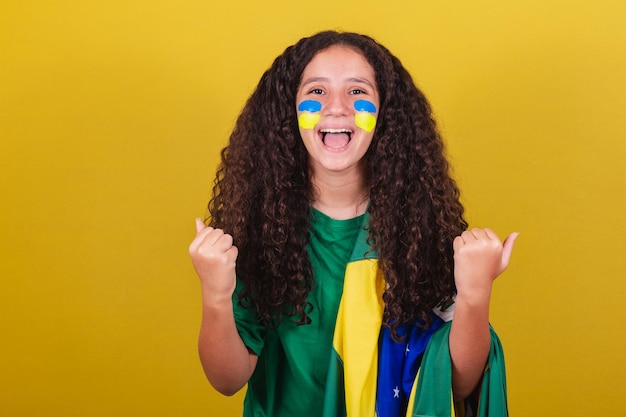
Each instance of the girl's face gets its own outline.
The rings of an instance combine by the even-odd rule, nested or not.
[[[361,162],[373,138],[379,107],[379,95],[375,80],[374,70],[362,54],[349,47],[336,45],[317,53],[305,68],[296,98],[296,107],[301,137],[309,155],[310,164],[314,174],[318,174],[322,171],[338,173],[351,172],[361,175]]]

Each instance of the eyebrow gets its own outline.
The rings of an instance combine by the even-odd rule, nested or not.
[[[326,82],[330,81],[330,79],[326,77],[313,77],[303,81],[301,85],[307,85],[312,83],[321,82]],[[354,82],[364,84],[374,88],[374,85],[366,79],[365,78],[355,77],[349,77],[349,78],[345,80],[349,82]]]

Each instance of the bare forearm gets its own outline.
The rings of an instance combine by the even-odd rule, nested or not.
[[[225,395],[233,395],[247,383],[256,365],[256,356],[248,351],[237,331],[235,324],[232,305],[229,301],[218,305],[208,305],[204,302],[202,322],[199,336],[198,347],[201,362],[206,376],[215,389]]]
[[[490,346],[489,315],[489,302],[472,302],[458,296],[455,304],[455,313],[450,335],[450,352],[452,360],[452,387],[455,400],[461,400],[470,395],[480,381],[488,358]]]
[[[205,373],[211,384],[220,392],[226,395],[233,395],[246,384],[255,369],[257,357],[248,351],[237,331],[234,318],[232,299],[236,286],[236,261],[239,251],[233,244],[233,237],[222,230],[206,227],[200,219],[196,219],[196,236],[190,245],[189,252],[196,271],[200,279],[202,291],[203,309],[202,320],[198,343],[199,356]]]
[[[465,231],[453,241],[454,252],[455,280],[457,291],[455,310],[450,336],[450,352],[452,360],[452,386],[455,399],[460,400],[470,395],[480,380],[484,370],[490,349],[489,306],[493,282],[508,266],[514,243],[519,233],[512,233],[502,243],[492,230],[487,228]]]

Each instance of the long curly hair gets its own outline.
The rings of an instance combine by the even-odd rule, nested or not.
[[[239,250],[236,272],[243,285],[238,299],[245,307],[255,309],[261,322],[271,327],[288,315],[301,324],[309,323],[307,296],[315,283],[306,249],[309,240],[312,191],[307,152],[300,137],[295,106],[296,95],[304,68],[317,53],[334,45],[348,46],[363,54],[374,70],[380,97],[380,108],[374,137],[366,155],[366,185],[369,192],[369,243],[377,253],[387,284],[383,299],[386,305],[383,321],[395,337],[400,324],[419,322],[428,326],[433,308],[450,304],[455,293],[452,240],[467,228],[457,186],[451,177],[442,139],[437,129],[429,103],[400,62],[390,51],[368,36],[346,32],[325,31],[301,40],[284,51],[264,74],[239,116],[227,146],[223,149],[209,206],[210,224],[231,234]]]

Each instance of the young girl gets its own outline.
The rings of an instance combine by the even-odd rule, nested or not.
[[[497,337],[488,323],[492,281],[507,268],[516,234],[510,235],[503,244],[491,229],[467,229],[456,183],[451,179],[442,141],[428,103],[398,59],[370,37],[352,33],[322,32],[288,47],[267,70],[240,115],[223,155],[209,207],[210,225],[197,220],[197,234],[189,250],[202,287],[203,313],[199,341],[200,359],[209,382],[222,394],[232,395],[248,383],[244,409],[245,416],[351,416],[450,415],[454,412],[507,415],[504,369]]]

